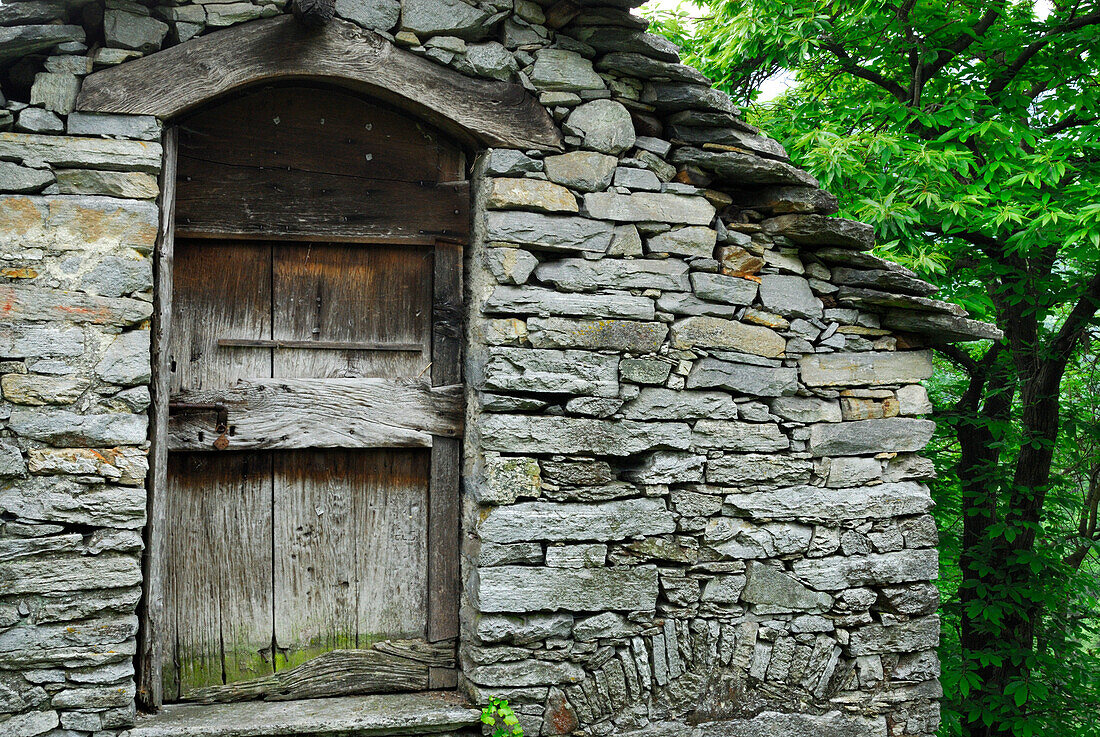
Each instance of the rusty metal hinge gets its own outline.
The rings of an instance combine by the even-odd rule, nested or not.
[[[183,413],[199,413],[212,412],[216,413],[215,431],[218,435],[212,446],[217,450],[225,450],[230,443],[227,436],[228,428],[228,408],[222,404],[212,403],[168,402],[169,415]]]

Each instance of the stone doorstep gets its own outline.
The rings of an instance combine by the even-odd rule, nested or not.
[[[329,698],[277,702],[256,701],[225,704],[173,704],[164,706],[157,714],[139,716],[134,727],[119,737],[271,737],[292,735],[296,737],[371,737],[385,735],[448,737],[479,734],[480,711],[469,707],[455,692],[426,692]]]

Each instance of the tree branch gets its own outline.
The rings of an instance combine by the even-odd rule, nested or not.
[[[1070,313],[1052,342],[1050,354],[1046,359],[1047,363],[1064,365],[1068,360],[1078,342],[1089,326],[1090,322],[1100,309],[1100,271],[1093,277]]]
[[[955,56],[964,51],[993,26],[999,17],[1005,5],[1005,0],[1001,0],[992,4],[968,33],[964,33],[939,51],[935,59],[920,65],[914,78],[914,87],[911,95],[914,104],[919,104],[920,92],[925,82],[944,68]]]
[[[1067,20],[1044,33],[1038,39],[1027,46],[1017,57],[1015,61],[993,80],[987,90],[987,94],[991,97],[1003,91],[1036,54],[1051,42],[1055,37],[1065,33],[1092,25],[1100,24],[1100,10],[1090,14]]]
[[[905,103],[908,98],[906,91],[900,84],[871,69],[861,66],[837,43],[830,39],[826,39],[823,47],[837,58],[843,71],[877,85],[891,94],[900,102]]]

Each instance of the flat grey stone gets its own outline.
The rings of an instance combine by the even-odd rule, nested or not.
[[[595,67],[602,71],[610,71],[629,77],[638,77],[646,79],[655,79],[659,78],[671,81],[710,85],[710,81],[699,71],[686,65],[660,61],[640,53],[622,52],[612,52],[602,57]]]
[[[0,441],[0,477],[7,478],[18,476],[22,476],[27,470],[27,465],[19,448],[10,441]]]
[[[922,280],[911,276],[899,270],[889,269],[856,269],[848,267],[834,267],[831,272],[831,281],[835,284],[843,286],[865,287],[894,292],[901,292],[925,297],[933,295],[939,288]]]
[[[487,36],[491,28],[488,24],[491,17],[489,12],[459,0],[403,0],[401,4],[400,29],[413,32],[422,38],[441,35],[456,36],[465,40],[478,40]]]
[[[79,78],[70,73],[60,73],[40,72],[35,75],[35,79],[31,89],[30,101],[32,105],[40,105],[46,109],[65,116],[74,109],[80,85]]]
[[[116,9],[108,9],[104,14],[104,32],[108,46],[149,53],[160,49],[169,29],[167,24],[147,15],[141,15]]]
[[[0,381],[3,387],[4,398],[16,404],[33,405],[56,404],[62,405],[75,402],[90,385],[90,380],[80,377],[56,376],[47,376],[35,374],[13,374],[5,374]]]
[[[666,253],[694,258],[713,258],[717,234],[712,228],[705,226],[690,226],[670,230],[647,238],[645,242],[647,253]]]
[[[485,458],[483,469],[483,482],[474,484],[472,490],[478,502],[482,504],[512,504],[520,497],[538,497],[541,492],[541,480],[539,464],[533,459],[524,457],[490,455]]]
[[[592,62],[575,52],[557,48],[539,49],[535,54],[536,60],[530,74],[530,80],[539,90],[562,91],[594,90],[606,88],[603,80],[593,69]]]
[[[67,132],[71,135],[94,135],[145,140],[159,140],[161,127],[155,116],[73,112],[67,117]]]
[[[671,329],[671,341],[674,347],[684,349],[698,347],[731,350],[767,357],[776,357],[784,355],[786,343],[784,338],[769,328],[716,317],[704,316],[693,316],[675,322]]]
[[[794,394],[798,388],[798,373],[796,369],[779,367],[756,366],[743,363],[734,363],[713,358],[705,358],[694,363],[686,382],[687,388],[722,388],[752,397],[775,397]]]
[[[162,151],[159,143],[56,136],[25,133],[0,133],[0,159],[42,161],[58,167],[96,168],[127,171],[140,171],[160,173]]]
[[[661,499],[633,499],[590,504],[539,502],[531,502],[494,507],[478,527],[478,534],[483,540],[499,543],[513,543],[531,540],[564,541],[606,541],[672,533],[676,528],[674,519]]]
[[[639,322],[620,320],[587,320],[553,317],[546,318],[532,317],[527,320],[530,343],[537,348],[580,348],[618,350],[641,354],[656,353],[668,332],[668,326],[658,322]]]
[[[832,591],[861,586],[876,586],[915,582],[926,582],[938,578],[938,552],[934,549],[922,549],[861,556],[834,556],[823,558],[798,560],[793,563],[793,572],[797,578],[810,587],[823,591]]]
[[[211,3],[206,5],[206,25],[213,27],[224,27],[247,22],[264,17],[270,17],[278,14],[278,9],[270,5],[256,5],[249,1],[230,3]]]
[[[759,291],[760,300],[764,307],[771,312],[787,317],[820,318],[823,310],[821,301],[811,291],[808,280],[800,276],[772,274],[762,275]]]
[[[70,357],[83,355],[84,350],[84,338],[82,330],[77,327],[62,327],[43,325],[16,325],[0,323],[0,354],[6,358],[15,358]]]
[[[12,410],[9,426],[15,433],[26,438],[61,446],[84,445],[91,447],[110,447],[116,445],[138,445],[146,441],[148,418],[144,415],[138,415],[122,413],[82,415],[64,410],[16,407]]]
[[[616,157],[593,151],[576,151],[548,157],[543,161],[547,177],[552,181],[582,192],[594,192],[604,190],[611,184],[618,161]]]
[[[593,25],[576,29],[573,33],[576,38],[601,52],[628,52],[639,53],[656,60],[675,63],[679,61],[678,49],[672,42],[659,35],[645,33],[640,30],[609,25]],[[587,7],[585,15],[590,11]]]
[[[27,107],[20,111],[15,126],[15,130],[36,133],[59,133],[64,131],[65,125],[55,112],[38,107]]]
[[[530,614],[518,616],[514,615],[496,614],[481,615],[477,619],[476,633],[480,640],[488,643],[509,642],[519,645],[529,644],[550,638],[561,638],[568,637],[573,627],[573,615],[566,613],[559,614]]]
[[[508,149],[493,149],[488,152],[484,161],[485,173],[489,176],[514,176],[529,172],[541,171],[543,167],[543,162],[537,159],[532,158],[519,151]]]
[[[766,491],[731,494],[724,500],[731,513],[762,519],[835,522],[862,519],[885,519],[896,516],[925,514],[933,505],[927,486],[914,482],[899,482],[868,487],[854,487],[839,489],[825,489],[813,486],[798,486]]]
[[[627,195],[607,192],[586,194],[584,198],[584,207],[591,217],[619,222],[662,222],[692,225],[709,225],[715,214],[715,207],[703,197],[668,193],[641,192]]]
[[[707,459],[706,478],[709,483],[736,486],[775,486],[807,484],[812,476],[813,464],[807,460],[778,455],[740,454]]]
[[[703,299],[729,304],[742,305],[752,304],[756,297],[758,286],[755,281],[747,279],[706,272],[693,272],[691,276],[692,291],[697,296]]]
[[[45,711],[33,711],[13,715],[2,723],[6,734],[10,737],[37,737],[59,726],[59,716],[57,711],[49,710]]]
[[[514,56],[498,42],[492,41],[486,43],[468,44],[465,58],[477,75],[484,77],[506,81],[510,80],[516,71],[518,66]]]
[[[529,210],[552,213],[557,212],[574,213],[578,211],[578,205],[575,196],[565,187],[545,180],[508,177],[488,180],[486,204],[487,209],[516,210]]]
[[[747,153],[704,151],[688,147],[680,147],[671,154],[670,162],[680,165],[694,165],[714,173],[720,180],[739,185],[754,184],[777,185],[801,185],[817,187],[819,183],[811,175],[784,162],[766,158]]]
[[[445,732],[474,727],[480,723],[480,711],[466,706],[460,700],[443,693],[424,694],[420,693],[355,696],[282,702],[253,701],[228,704],[167,704],[155,715],[140,715],[126,737],[258,737],[262,735],[286,735],[320,733],[353,733],[414,732],[418,729]]]
[[[691,440],[691,429],[684,423],[675,422],[659,423],[645,423],[626,420],[617,422],[590,419],[547,416],[491,415],[482,420],[482,441],[485,449],[516,453],[559,454],[567,455],[584,454],[627,456],[655,449],[673,449],[686,450]]]
[[[630,636],[636,631],[636,627],[631,624],[620,614],[613,612],[605,612],[577,622],[573,628],[573,635],[578,641],[587,642],[603,638],[621,638]]]
[[[637,191],[660,191],[661,183],[656,174],[650,170],[631,167],[618,167],[615,172],[613,182],[616,187],[624,187]]]
[[[770,412],[788,421],[804,423],[829,422],[840,422],[842,418],[840,406],[836,400],[827,400],[815,397],[806,397],[792,396],[773,399],[769,403]]]
[[[538,259],[528,252],[521,249],[509,248],[489,248],[486,252],[486,260],[491,273],[498,282],[504,284],[524,284],[538,263]]]
[[[941,627],[938,617],[934,616],[890,625],[874,624],[858,628],[852,632],[849,647],[850,654],[854,656],[888,653],[904,653],[935,649],[939,644]]]
[[[743,519],[721,516],[708,521],[704,535],[705,545],[725,557],[736,560],[771,558],[785,555],[805,554],[809,548],[813,533],[813,527],[797,523],[781,522],[756,523]]]
[[[717,449],[740,452],[769,452],[785,450],[789,447],[789,441],[776,424],[768,423],[754,423],[726,420],[714,420],[704,419],[695,423],[692,435],[692,445],[698,448]]]
[[[835,710],[822,715],[765,711],[749,719],[733,719],[707,723],[706,737],[888,737],[886,718],[882,716],[872,717],[853,716]],[[639,734],[629,733],[622,737],[643,737]]]
[[[335,7],[335,14],[365,28],[377,31],[388,32],[392,30],[399,20],[401,11],[401,3],[397,0],[336,0]]]
[[[71,41],[84,41],[85,37],[84,29],[78,25],[34,24],[36,25],[17,25],[13,27],[0,27],[0,63],[23,57],[38,51]],[[5,3],[2,9],[17,8],[24,3]]]
[[[933,372],[932,358],[930,350],[889,352],[883,351],[853,352],[842,352],[804,356],[799,362],[802,379],[808,386],[827,386],[846,387],[870,385],[914,384],[930,377]]]
[[[716,391],[681,391],[658,387],[647,387],[640,390],[638,397],[626,403],[622,409],[623,415],[630,419],[650,420],[691,419],[705,418],[716,419],[735,419],[737,415],[736,405],[728,393]]]
[[[673,260],[635,259],[629,260],[605,258],[595,261],[580,259],[566,259],[544,262],[535,271],[535,276],[540,281],[554,284],[560,290],[572,292],[595,291],[608,288],[625,289],[637,289],[684,290],[689,288],[688,267],[685,263]]]
[[[994,325],[960,316],[894,308],[881,317],[883,326],[891,329],[921,334],[937,343],[983,340],[1001,340],[1004,336],[1002,331]]]
[[[798,213],[816,213],[829,216],[839,210],[837,198],[827,191],[813,187],[791,186],[772,186],[756,188],[740,195],[744,207],[776,215]]]
[[[129,199],[155,199],[160,192],[156,176],[142,172],[127,172],[105,171],[93,169],[56,169],[55,173],[60,194],[71,195],[98,195]],[[115,257],[116,263],[122,264],[124,260]]]
[[[883,419],[872,419],[849,422],[815,424],[811,426],[809,449],[814,456],[845,455],[868,455],[886,452],[914,452],[922,450],[930,440],[936,424],[930,420],[894,417]]]
[[[5,3],[0,8],[0,26],[18,26],[48,23],[64,16],[66,9],[66,3],[62,0],[23,0],[19,2]]]
[[[489,358],[484,370],[484,383],[487,388],[499,391],[576,394],[593,394],[610,398],[618,395],[618,357],[577,350],[557,350],[505,347],[497,347],[489,349]]]
[[[527,314],[652,320],[655,314],[653,299],[645,297],[636,297],[627,293],[587,294],[575,293],[569,294],[541,288],[500,286],[495,289],[486,301],[484,309],[487,314]]]
[[[721,575],[707,582],[702,591],[701,600],[705,602],[712,602],[722,604],[734,604],[738,602],[746,583],[746,577],[742,575]]]
[[[631,116],[622,104],[611,100],[595,100],[576,107],[568,116],[565,126],[582,138],[582,144],[585,148],[608,154],[619,155],[633,146],[636,137]]]
[[[647,85],[643,93],[642,101],[653,105],[662,112],[674,112],[688,109],[716,111],[736,116],[740,111],[725,92],[710,87],[708,83],[656,82]]]
[[[619,367],[622,380],[642,384],[664,384],[671,372],[672,364],[666,360],[652,359],[643,359],[623,358],[620,362]]]
[[[489,211],[487,215],[487,231],[486,236],[488,240],[528,246],[536,250],[604,253],[611,242],[614,229],[610,223],[569,215],[550,215],[538,213],[511,211]]]
[[[687,293],[667,292],[658,297],[657,305],[659,310],[677,315],[693,316],[698,315],[707,315],[715,317],[730,318],[736,317],[739,312],[739,307],[735,305],[705,301]]]
[[[464,670],[463,674],[476,684],[487,687],[524,687],[542,685],[564,685],[580,682],[585,676],[585,670],[579,665],[570,661],[558,662],[549,662],[531,658],[520,661],[475,666]]]
[[[0,161],[0,192],[23,193],[32,193],[40,191],[54,181],[54,176],[50,170],[24,167],[14,163]]]
[[[646,456],[640,465],[623,473],[625,479],[643,484],[663,484],[686,483],[702,481],[705,458],[697,454],[675,451],[657,451]]]
[[[573,569],[507,566],[485,569],[479,572],[477,587],[477,603],[482,612],[574,611],[652,611],[656,604],[658,589],[658,575],[655,567],[647,566]]]
[[[815,214],[790,214],[780,216],[764,221],[763,228],[769,235],[785,237],[798,245],[817,246],[834,246],[863,251],[870,251],[875,244],[874,230],[870,225],[845,219]]]
[[[786,573],[771,565],[750,561],[746,568],[747,582],[741,595],[744,601],[767,608],[768,614],[783,611],[819,613],[828,612],[834,600],[829,595],[811,590]]]

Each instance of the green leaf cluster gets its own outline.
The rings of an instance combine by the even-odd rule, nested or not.
[[[492,729],[491,737],[523,737],[523,731],[508,701],[498,697],[489,697],[488,703],[482,708],[481,722]]]

